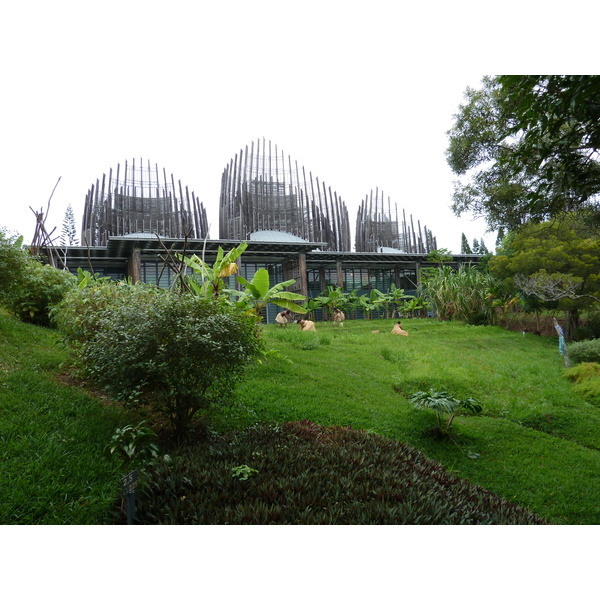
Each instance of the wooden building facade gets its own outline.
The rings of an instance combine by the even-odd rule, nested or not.
[[[181,180],[176,183],[172,173],[168,179],[164,167],[160,173],[158,167],[142,160],[131,160],[110,170],[108,176],[105,174],[90,187],[85,199],[81,238],[82,245],[92,247],[106,245],[110,237],[141,233],[150,233],[173,238],[182,237],[204,238],[208,233],[208,223],[205,208],[192,191],[182,185]]]
[[[362,201],[357,214],[356,225],[355,248],[357,252],[382,252],[397,251],[407,253],[428,253],[437,249],[437,242],[431,231],[425,225],[422,229],[419,219],[416,228],[411,214],[408,221],[404,209],[402,213],[402,220],[399,219],[397,204],[392,208],[390,197],[385,201],[384,194],[376,188],[374,198],[373,191]]]
[[[432,266],[424,253],[368,253],[325,251],[320,243],[308,242],[249,241],[247,249],[239,260],[239,275],[250,281],[259,268],[265,268],[269,271],[272,285],[291,279],[296,283],[289,289],[310,298],[318,296],[330,286],[341,287],[347,292],[356,291],[358,295],[367,294],[374,288],[385,293],[391,289],[391,284],[404,289],[407,294],[416,294],[420,269],[424,266]],[[86,247],[78,246],[60,249],[70,270],[75,273],[78,268],[115,279],[131,278],[135,282],[140,281],[168,288],[174,282],[174,274],[167,265],[168,259],[166,248],[171,252],[204,255],[206,263],[213,264],[220,246],[227,251],[239,245],[239,241],[225,240],[185,240],[178,238],[167,239],[148,234],[138,234],[110,238],[105,246]],[[462,263],[477,262],[480,257],[473,255],[455,255],[449,265],[456,267]],[[269,305],[266,316],[267,322],[272,322],[279,309],[274,305]],[[236,286],[235,277],[231,277],[230,286]]]
[[[225,168],[222,175],[220,199],[219,234],[222,239],[251,239],[252,234],[261,231],[274,231],[285,232],[307,241],[322,244],[326,250],[346,252],[351,250],[350,226],[346,206],[337,193],[290,157],[270,142],[266,143],[263,138],[239,151]]]

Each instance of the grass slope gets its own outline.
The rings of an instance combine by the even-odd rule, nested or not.
[[[61,364],[66,358],[65,350],[59,345],[60,337],[56,332],[40,327],[24,324],[0,312],[0,448],[2,468],[0,474],[0,524],[86,524],[110,522],[109,514],[119,490],[118,466],[103,456],[103,450],[121,419],[120,412],[105,407],[79,389],[62,385],[57,377]]]
[[[266,326],[263,333],[269,346],[281,354],[253,367],[238,391],[237,400],[214,416],[213,427],[227,432],[257,423],[277,423],[307,419],[322,425],[346,425],[409,443],[445,466],[450,472],[525,507],[553,523],[600,524],[600,470],[599,409],[580,397],[566,377],[555,339],[515,333],[492,327],[478,327],[420,319],[403,322],[411,337],[391,336],[391,321],[347,321],[343,328],[334,328],[328,323],[318,323],[316,333]],[[0,312],[0,438],[2,458],[0,477],[0,523],[111,523],[110,511],[119,492],[119,466],[104,457],[102,450],[125,417],[123,411],[103,405],[79,389],[60,384],[58,375],[66,355],[57,332],[23,324]],[[485,406],[482,416],[460,416],[455,419],[453,439],[436,439],[428,433],[434,423],[433,413],[410,408],[407,398],[411,393],[432,387],[443,389],[456,396],[474,396]]]
[[[266,326],[263,333],[269,345],[290,361],[274,358],[256,366],[238,390],[238,401],[221,414],[218,428],[240,428],[258,422],[280,422],[307,419],[322,425],[347,425],[410,443],[444,465],[453,473],[521,505],[554,523],[600,524],[600,464],[600,410],[577,395],[572,384],[564,378],[564,367],[556,339],[512,332],[494,327],[480,327],[418,319],[404,322],[410,337],[391,336],[391,321],[348,321],[343,328],[334,328],[328,323],[318,323],[316,333]],[[459,416],[454,420],[452,440],[436,439],[427,433],[433,425],[433,413],[413,409],[406,399],[414,391],[441,388],[458,397],[473,396],[484,404],[482,416]]]

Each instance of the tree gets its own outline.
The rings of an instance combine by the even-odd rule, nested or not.
[[[479,242],[479,249],[478,253],[482,255],[490,254],[487,248],[483,239],[482,237]]]
[[[452,261],[452,254],[448,249],[443,248],[430,251],[427,257],[428,262],[437,263],[440,269],[446,263]]]
[[[471,254],[472,250],[467,240],[466,236],[463,231],[461,238],[461,253],[464,254]]]
[[[472,248],[472,252],[475,254],[480,254],[480,245],[479,241],[475,238],[473,239]]]
[[[596,229],[588,224],[584,216],[570,213],[559,222],[531,224],[507,235],[497,254],[489,259],[490,272],[498,278],[506,281],[507,285],[540,302],[554,302],[553,306],[567,312],[568,318],[566,337],[570,339],[573,326],[577,325],[578,311],[590,305],[595,297],[600,296],[600,235]]]
[[[62,230],[60,240],[61,245],[66,246],[71,246],[78,245],[77,231],[73,209],[70,203],[66,210],[62,226]]]
[[[510,76],[484,77],[480,91],[467,88],[465,95],[466,103],[460,106],[452,128],[448,133],[447,159],[452,171],[462,179],[456,182],[452,208],[457,215],[470,210],[477,216],[484,216],[492,230],[500,227],[515,228],[529,221],[541,222],[584,207],[597,215],[597,195],[600,191],[600,165],[598,159],[600,144],[600,76],[551,76]]]

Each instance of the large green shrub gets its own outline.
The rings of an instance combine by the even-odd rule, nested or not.
[[[280,426],[258,426],[185,449],[169,462],[156,462],[150,469],[137,497],[138,518],[141,523],[156,524],[543,524],[543,520],[529,511],[447,472],[441,464],[429,459],[419,451],[399,441],[342,427],[323,428],[307,420]]]
[[[9,297],[8,308],[23,321],[46,326],[51,325],[50,313],[52,308],[61,301],[67,292],[76,286],[76,277],[68,271],[58,269],[41,263],[35,259],[30,259],[26,264],[18,287],[13,290]]]
[[[570,360],[574,363],[593,362],[600,363],[600,338],[596,339],[586,340],[569,344],[567,347]]]
[[[0,303],[23,321],[46,326],[51,324],[49,313],[53,306],[62,300],[67,291],[75,286],[76,279],[71,273],[45,265],[31,255],[22,245],[22,238],[9,234],[6,230],[0,229]]]
[[[23,238],[12,234],[3,228],[0,228],[0,304],[7,306],[10,302],[11,295],[15,289],[17,289],[22,280],[24,270],[29,260],[29,255],[22,245]]]
[[[255,319],[249,318],[231,307],[189,294],[177,294],[146,285],[125,285],[117,286],[105,284],[92,291],[83,291],[83,298],[96,300],[87,306],[95,307],[86,324],[86,309],[78,310],[80,322],[70,334],[80,339],[80,356],[86,372],[96,383],[104,387],[114,398],[123,401],[149,404],[166,415],[178,436],[190,427],[197,412],[214,404],[220,404],[229,398],[244,369],[262,348]],[[72,311],[76,303],[71,296],[64,304]],[[63,315],[56,318],[63,323],[67,320]],[[82,309],[87,304],[80,302],[78,306]]]

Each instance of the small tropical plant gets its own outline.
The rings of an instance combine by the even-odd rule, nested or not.
[[[310,318],[314,318],[314,311],[318,310],[318,309],[322,308],[324,298],[321,296],[314,298],[308,298],[303,302],[302,306],[305,310],[305,314]]]
[[[443,434],[448,434],[456,413],[459,409],[463,409],[473,414],[479,414],[482,410],[482,406],[478,401],[470,397],[462,400],[460,400],[450,395],[445,391],[438,391],[431,388],[428,392],[420,391],[413,394],[408,398],[410,404],[419,409],[430,409],[435,412],[437,425],[436,429]]]
[[[401,311],[404,315],[408,315],[414,318],[415,314],[422,314],[428,308],[428,304],[423,298],[417,297],[410,297],[410,299],[405,300],[401,307]]]
[[[325,294],[321,294],[321,306],[327,308],[332,315],[336,308],[345,311],[348,300],[348,294],[343,292],[343,288],[340,287],[328,286]]]
[[[248,245],[244,240],[236,247],[225,253],[222,247],[218,248],[216,260],[212,266],[208,265],[202,258],[195,255],[189,257],[179,254],[176,255],[178,259],[184,262],[187,266],[191,268],[195,275],[185,277],[185,283],[196,295],[204,297],[211,297],[216,301],[220,300],[220,296],[225,287],[224,279],[238,273],[238,266],[237,261],[246,249]]]
[[[156,458],[159,453],[159,446],[153,441],[156,437],[155,432],[145,425],[145,420],[136,425],[130,424],[117,429],[105,449],[106,454],[110,457],[114,456],[119,458],[123,461],[125,472],[129,472],[133,463],[139,460],[150,460]]]
[[[371,319],[372,312],[377,309],[377,299],[381,296],[381,292],[375,289],[371,289],[369,295],[358,295],[358,308],[360,308],[367,319]]]
[[[237,281],[245,287],[243,291],[235,290],[231,290],[231,294],[235,296],[240,296],[236,306],[247,313],[258,317],[268,303],[273,303],[281,307],[303,315],[307,309],[297,304],[297,301],[303,301],[306,299],[303,295],[292,292],[284,291],[285,288],[295,283],[294,279],[279,283],[270,288],[270,279],[268,270],[264,268],[260,268],[256,272],[251,282],[242,277],[237,277]]]
[[[410,298],[405,292],[404,289],[397,287],[393,282],[389,291],[386,296],[386,300],[388,300],[391,305],[392,309],[392,318],[393,316],[393,310],[399,310],[403,300]],[[388,307],[386,303],[386,318],[389,318]]]

